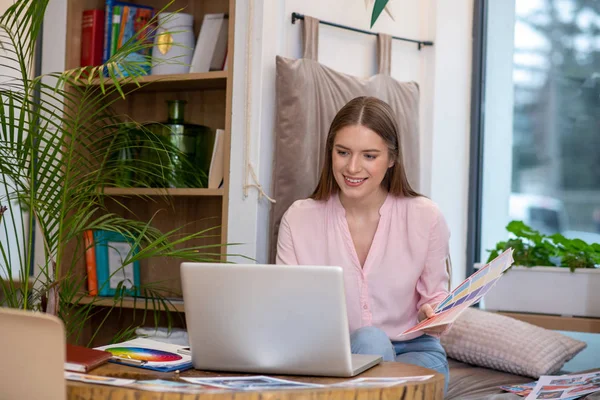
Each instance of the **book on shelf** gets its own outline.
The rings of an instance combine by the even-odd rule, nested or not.
[[[206,72],[219,70],[223,70],[224,65],[227,53],[228,29],[228,16],[222,12],[215,14],[206,14],[203,19],[190,68],[190,73]]]
[[[105,0],[105,27],[104,32],[103,55],[102,62],[106,63],[110,57],[111,53],[112,26],[113,18],[113,8],[117,0]]]
[[[90,296],[96,296],[98,293],[97,275],[96,266],[96,261],[95,246],[93,234],[93,230],[86,230],[84,233],[84,241],[85,257],[87,277],[87,286],[88,292]]]
[[[224,131],[221,129],[217,129],[216,131],[212,154],[210,163],[208,181],[208,189],[217,189],[222,185],[224,177],[223,163],[224,151]]]
[[[147,75],[151,70],[150,59],[152,47],[149,26],[145,32],[141,31],[150,21],[154,14],[154,8],[146,5],[131,3],[115,0],[106,0],[105,5],[105,27],[104,40],[103,63],[107,62],[116,52],[132,38],[138,36],[146,46],[138,51],[129,54],[125,59],[131,62],[139,62],[148,61],[148,65],[140,65]]]
[[[121,13],[123,6],[119,5],[115,5],[112,9],[112,15],[111,27],[112,25],[111,32],[111,38],[109,46],[109,57],[115,54],[118,48],[118,39],[120,30],[121,22]]]
[[[222,69],[223,71],[227,71],[228,69],[228,61],[229,57],[228,52],[226,52],[225,59],[223,63],[223,67]]]
[[[81,47],[80,66],[97,66],[102,64],[104,37],[104,17],[105,11],[102,9],[90,9],[83,11],[82,15],[81,38]]]
[[[114,296],[118,287],[123,287],[126,289],[125,294],[132,296],[139,295],[140,278],[139,261],[135,261],[124,265],[124,263],[130,255],[134,255],[138,250],[138,248],[133,248],[134,242],[132,238],[127,238],[119,233],[99,229],[93,232],[95,245],[98,294],[101,296]]]
[[[64,369],[69,371],[76,372],[86,373],[95,368],[107,362],[112,358],[112,354],[110,352],[87,348],[82,346],[67,344],[66,347],[66,356],[64,365]]]

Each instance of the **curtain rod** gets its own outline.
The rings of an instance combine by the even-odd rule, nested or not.
[[[378,35],[378,33],[359,29],[347,26],[325,21],[319,20],[319,23],[326,25],[344,29],[356,32],[361,33],[372,35]],[[434,43],[431,41],[422,41],[411,39],[394,36],[392,36],[393,39],[415,43],[418,45],[419,51],[424,46],[433,46]],[[299,13],[293,12],[291,19],[292,25],[298,20],[304,20],[304,15]]]

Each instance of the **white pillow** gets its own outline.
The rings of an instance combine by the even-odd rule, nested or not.
[[[460,361],[479,366],[531,377],[536,379],[543,375],[553,374],[559,371],[564,364],[586,347],[586,343],[566,336],[557,332],[549,330],[505,316],[468,307],[453,324],[450,330],[443,335],[440,340],[449,357]]]

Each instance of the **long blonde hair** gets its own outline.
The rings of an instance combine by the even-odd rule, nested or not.
[[[327,200],[333,193],[337,193],[340,189],[333,175],[332,164],[332,156],[334,143],[336,135],[343,127],[361,125],[377,133],[385,142],[388,148],[390,160],[394,160],[393,166],[388,169],[381,184],[391,195],[402,197],[416,197],[421,195],[412,189],[408,180],[404,166],[399,129],[395,119],[393,111],[387,103],[374,97],[361,96],[354,99],[347,103],[337,114],[331,124],[326,142],[326,150],[325,159],[318,185],[310,197],[315,200]]]

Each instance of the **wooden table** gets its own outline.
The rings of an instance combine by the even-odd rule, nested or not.
[[[90,384],[71,381],[67,382],[68,399],[87,400],[92,399],[131,400],[248,400],[297,400],[301,399],[320,400],[328,399],[343,400],[349,399],[372,400],[439,400],[443,399],[444,381],[444,376],[434,371],[413,365],[391,362],[384,362],[353,378],[308,377],[304,376],[276,376],[280,378],[312,383],[329,384],[359,377],[395,377],[426,375],[435,375],[425,382],[411,382],[390,387],[350,388],[332,388],[304,389],[242,392],[238,391],[208,392],[204,394],[159,393],[111,386]],[[173,380],[177,379],[176,373],[163,373],[110,363],[92,370],[91,374],[139,380],[162,379]],[[192,369],[181,373],[181,377],[201,377],[243,375],[247,374],[218,373],[201,371]]]

